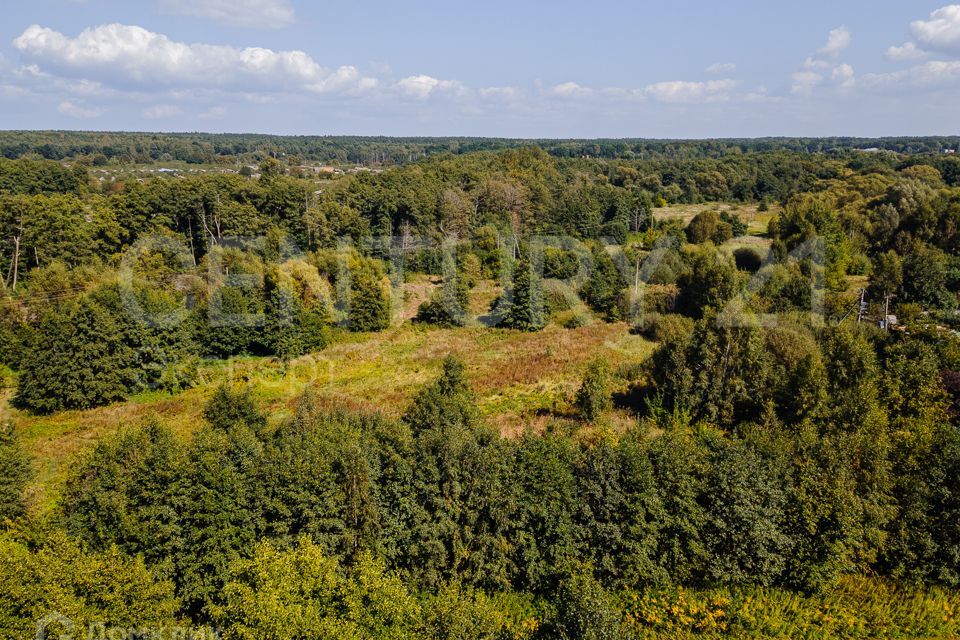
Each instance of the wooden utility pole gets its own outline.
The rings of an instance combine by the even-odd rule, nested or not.
[[[866,289],[861,289],[860,294],[859,310],[858,313],[857,324],[861,323],[864,314],[866,309],[865,298]]]

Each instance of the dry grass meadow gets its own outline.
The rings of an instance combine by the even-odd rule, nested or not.
[[[585,363],[601,354],[615,366],[644,361],[655,345],[631,332],[625,323],[610,324],[597,321],[581,328],[567,329],[552,323],[541,332],[528,333],[477,326],[448,329],[412,324],[409,319],[434,285],[425,277],[404,285],[403,303],[394,327],[376,334],[338,334],[334,344],[323,351],[301,357],[286,366],[270,358],[249,357],[208,363],[201,368],[201,384],[177,395],[155,392],[142,393],[125,402],[89,410],[61,412],[50,416],[35,416],[10,408],[11,389],[4,392],[0,418],[14,422],[34,458],[38,475],[38,500],[47,501],[74,459],[101,437],[138,424],[156,416],[185,438],[202,422],[203,405],[216,388],[223,382],[249,385],[272,421],[279,422],[293,415],[298,397],[309,387],[333,405],[400,415],[414,394],[438,375],[443,359],[451,353],[463,358],[481,410],[489,422],[508,438],[528,428],[541,429],[549,422],[575,416],[572,404]],[[498,291],[487,281],[473,290],[473,311],[485,310]],[[624,425],[635,419],[629,411],[617,409],[606,418],[608,423]]]
[[[728,212],[732,215],[738,215],[748,226],[748,235],[753,236],[765,234],[770,220],[777,215],[780,210],[780,205],[771,202],[768,211],[764,212],[758,211],[758,205],[746,203],[712,203],[670,205],[653,210],[654,220],[680,219],[685,227],[698,214],[704,211]]]

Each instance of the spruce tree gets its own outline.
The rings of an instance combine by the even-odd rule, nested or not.
[[[95,550],[107,550],[114,544],[126,553],[143,557],[154,575],[165,579],[173,577],[176,559],[181,552],[180,525],[179,483],[183,470],[182,448],[176,436],[168,427],[154,419],[141,426],[101,440],[70,474],[64,488],[60,506],[67,531]]]
[[[510,518],[507,457],[499,436],[480,422],[479,413],[464,375],[463,363],[453,358],[446,358],[440,378],[416,397],[404,418],[414,435],[411,510],[411,523],[404,564],[419,583],[425,586],[436,586],[445,580],[457,580],[469,585],[496,588],[505,588],[508,578],[508,561],[505,538]]]
[[[527,331],[536,331],[542,329],[546,323],[541,274],[536,273],[530,260],[526,257],[522,257],[514,263],[511,280],[504,294],[498,301],[497,310],[500,314],[502,319],[500,325],[509,328]]]
[[[50,311],[38,324],[23,355],[15,404],[36,413],[44,414],[65,409],[94,407],[124,399],[129,392],[141,386],[143,371],[138,360],[139,341],[134,331],[127,332],[115,316],[97,300],[88,295],[67,312]]]
[[[623,287],[623,280],[609,254],[601,247],[596,247],[593,252],[593,268],[589,277],[581,289],[580,293],[584,300],[594,311],[603,314],[605,318],[611,321],[620,319],[620,313],[619,304]]]
[[[252,429],[256,432],[262,432],[266,425],[266,417],[260,410],[249,388],[235,389],[224,384],[219,386],[205,406],[203,413],[204,419],[215,429],[226,432],[237,426],[244,426]]]
[[[266,301],[264,334],[267,347],[279,359],[285,362],[304,353],[305,347],[302,331],[302,312],[301,303],[289,283],[279,273],[275,272],[265,277]]]
[[[301,303],[300,314],[300,339],[305,352],[320,351],[330,344],[331,337],[330,314],[326,304],[320,300],[314,299]]]
[[[264,500],[264,483],[260,475],[264,458],[263,426],[265,421],[246,392],[234,392],[222,387],[209,402],[204,413],[210,423],[196,433],[188,449],[181,484],[182,509],[181,513],[183,552],[177,556],[177,585],[186,611],[192,615],[208,615],[212,607],[221,602],[230,564],[250,553],[265,526],[262,516]]]

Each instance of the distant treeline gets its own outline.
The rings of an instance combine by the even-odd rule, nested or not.
[[[717,158],[755,152],[788,151],[806,153],[843,153],[851,150],[874,149],[906,154],[940,153],[960,147],[960,137],[914,137],[858,138],[850,137],[675,140],[631,139],[530,139],[446,137],[285,136],[245,134],[36,131],[0,131],[0,156],[13,159],[35,154],[50,160],[86,160],[92,163],[143,163],[173,160],[197,164],[234,160],[258,160],[268,156],[296,156],[308,161],[335,162],[369,165],[394,165],[442,154],[464,154],[478,151],[501,150],[537,145],[556,157],[592,157],[612,159],[680,159]]]

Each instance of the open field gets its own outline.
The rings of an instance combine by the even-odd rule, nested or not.
[[[574,330],[551,324],[541,332],[527,333],[478,326],[446,329],[416,325],[406,321],[383,332],[371,334],[339,333],[334,344],[325,350],[293,360],[286,369],[275,359],[250,357],[211,362],[201,369],[201,384],[175,396],[157,392],[140,393],[127,402],[84,411],[67,411],[48,416],[33,416],[9,407],[10,391],[3,396],[2,418],[14,422],[35,459],[41,493],[58,483],[73,457],[96,442],[98,438],[155,416],[186,438],[201,420],[204,403],[218,385],[224,382],[249,384],[274,423],[293,415],[297,399],[308,386],[331,403],[399,415],[415,392],[438,375],[443,358],[452,353],[464,360],[483,415],[507,437],[528,428],[541,428],[551,420],[573,415],[571,404],[585,363],[598,355],[605,355],[614,367],[646,358],[654,345],[640,336],[631,335],[626,324],[595,323]],[[400,317],[409,318],[418,301],[424,299],[430,287],[422,279],[405,286],[406,300]],[[496,291],[491,283],[480,283],[474,297],[475,312],[485,308]],[[617,410],[608,417],[612,423],[626,424],[633,419],[629,412]]]
[[[769,203],[769,210],[765,212],[758,211],[759,204],[735,203],[722,203],[711,202],[707,203],[671,205],[653,209],[654,220],[664,220],[677,219],[682,220],[685,227],[698,213],[712,210],[729,213],[740,217],[748,226],[748,235],[762,235],[766,233],[768,222],[781,211],[781,207],[774,203]]]

